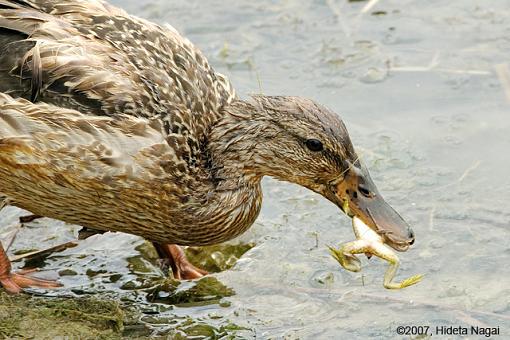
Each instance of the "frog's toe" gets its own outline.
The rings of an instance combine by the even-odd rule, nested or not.
[[[340,264],[347,270],[354,272],[359,272],[361,269],[361,261],[355,256],[351,254],[348,254],[344,253],[343,261],[344,262]]]
[[[400,288],[404,288],[415,284],[421,281],[424,276],[423,274],[418,274],[420,275],[415,275],[406,279],[401,282],[400,287]]]
[[[338,250],[330,246],[327,246],[332,257],[340,263],[341,263],[342,253],[341,249]]]
[[[333,248],[333,247],[328,246],[329,249],[331,254],[339,263],[344,269],[354,272],[359,272],[361,269],[361,263],[359,259],[354,255],[349,253],[344,252],[342,248],[338,249],[338,250]]]

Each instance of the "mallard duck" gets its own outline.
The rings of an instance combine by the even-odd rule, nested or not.
[[[354,149],[345,126],[337,114],[309,99],[285,96],[253,96],[245,100],[238,97],[227,78],[213,70],[202,53],[170,26],[160,26],[129,14],[100,0],[0,0],[0,194],[3,206],[8,204],[25,209],[36,215],[52,218],[100,231],[118,231],[141,236],[155,243],[161,255],[171,258],[175,276],[185,279],[198,277],[206,273],[187,261],[180,246],[198,246],[218,243],[234,238],[248,229],[256,219],[262,204],[261,179],[265,176],[299,184],[325,197],[351,217],[356,216],[383,237],[385,242],[398,250],[404,251],[414,242],[414,235],[407,223],[384,201]],[[0,246],[0,282],[8,292],[16,293],[27,287],[55,287],[58,283],[34,278],[26,272],[13,272],[4,249]]]

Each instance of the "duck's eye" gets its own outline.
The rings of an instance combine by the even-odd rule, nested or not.
[[[305,143],[308,149],[315,152],[321,151],[323,150],[323,146],[322,142],[316,139],[307,139]]]

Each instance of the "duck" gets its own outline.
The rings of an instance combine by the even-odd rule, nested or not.
[[[94,232],[122,232],[140,236],[153,243],[161,257],[169,261],[175,278],[194,279],[208,274],[186,259],[182,247],[217,244],[234,238],[246,231],[256,220],[262,205],[261,179],[266,176],[300,185],[323,196],[351,218],[356,217],[380,235],[385,243],[397,250],[405,252],[414,241],[414,233],[408,224],[383,198],[354,148],[345,125],[338,114],[310,99],[292,96],[253,95],[243,99],[238,96],[227,77],[215,71],[200,50],[170,25],[159,25],[132,15],[102,0],[0,0],[0,208],[10,205],[24,209],[34,214],[82,226]],[[29,287],[53,288],[61,285],[57,282],[34,277],[32,270],[14,271],[4,248],[0,245],[0,284],[8,293],[18,293]]]

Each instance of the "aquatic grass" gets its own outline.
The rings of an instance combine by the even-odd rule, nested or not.
[[[30,249],[16,252],[14,256],[10,258],[11,262],[16,262],[24,259],[27,260],[40,260],[47,257],[52,254],[56,252],[60,252],[66,249],[74,247],[79,244],[76,242],[70,241],[47,248],[35,250],[34,249]]]
[[[111,339],[120,338],[124,323],[125,315],[118,302],[101,300],[93,298],[82,298],[76,299],[36,297],[23,294],[11,296],[0,290],[0,337],[9,338],[50,338],[68,336],[78,336],[82,338]]]

